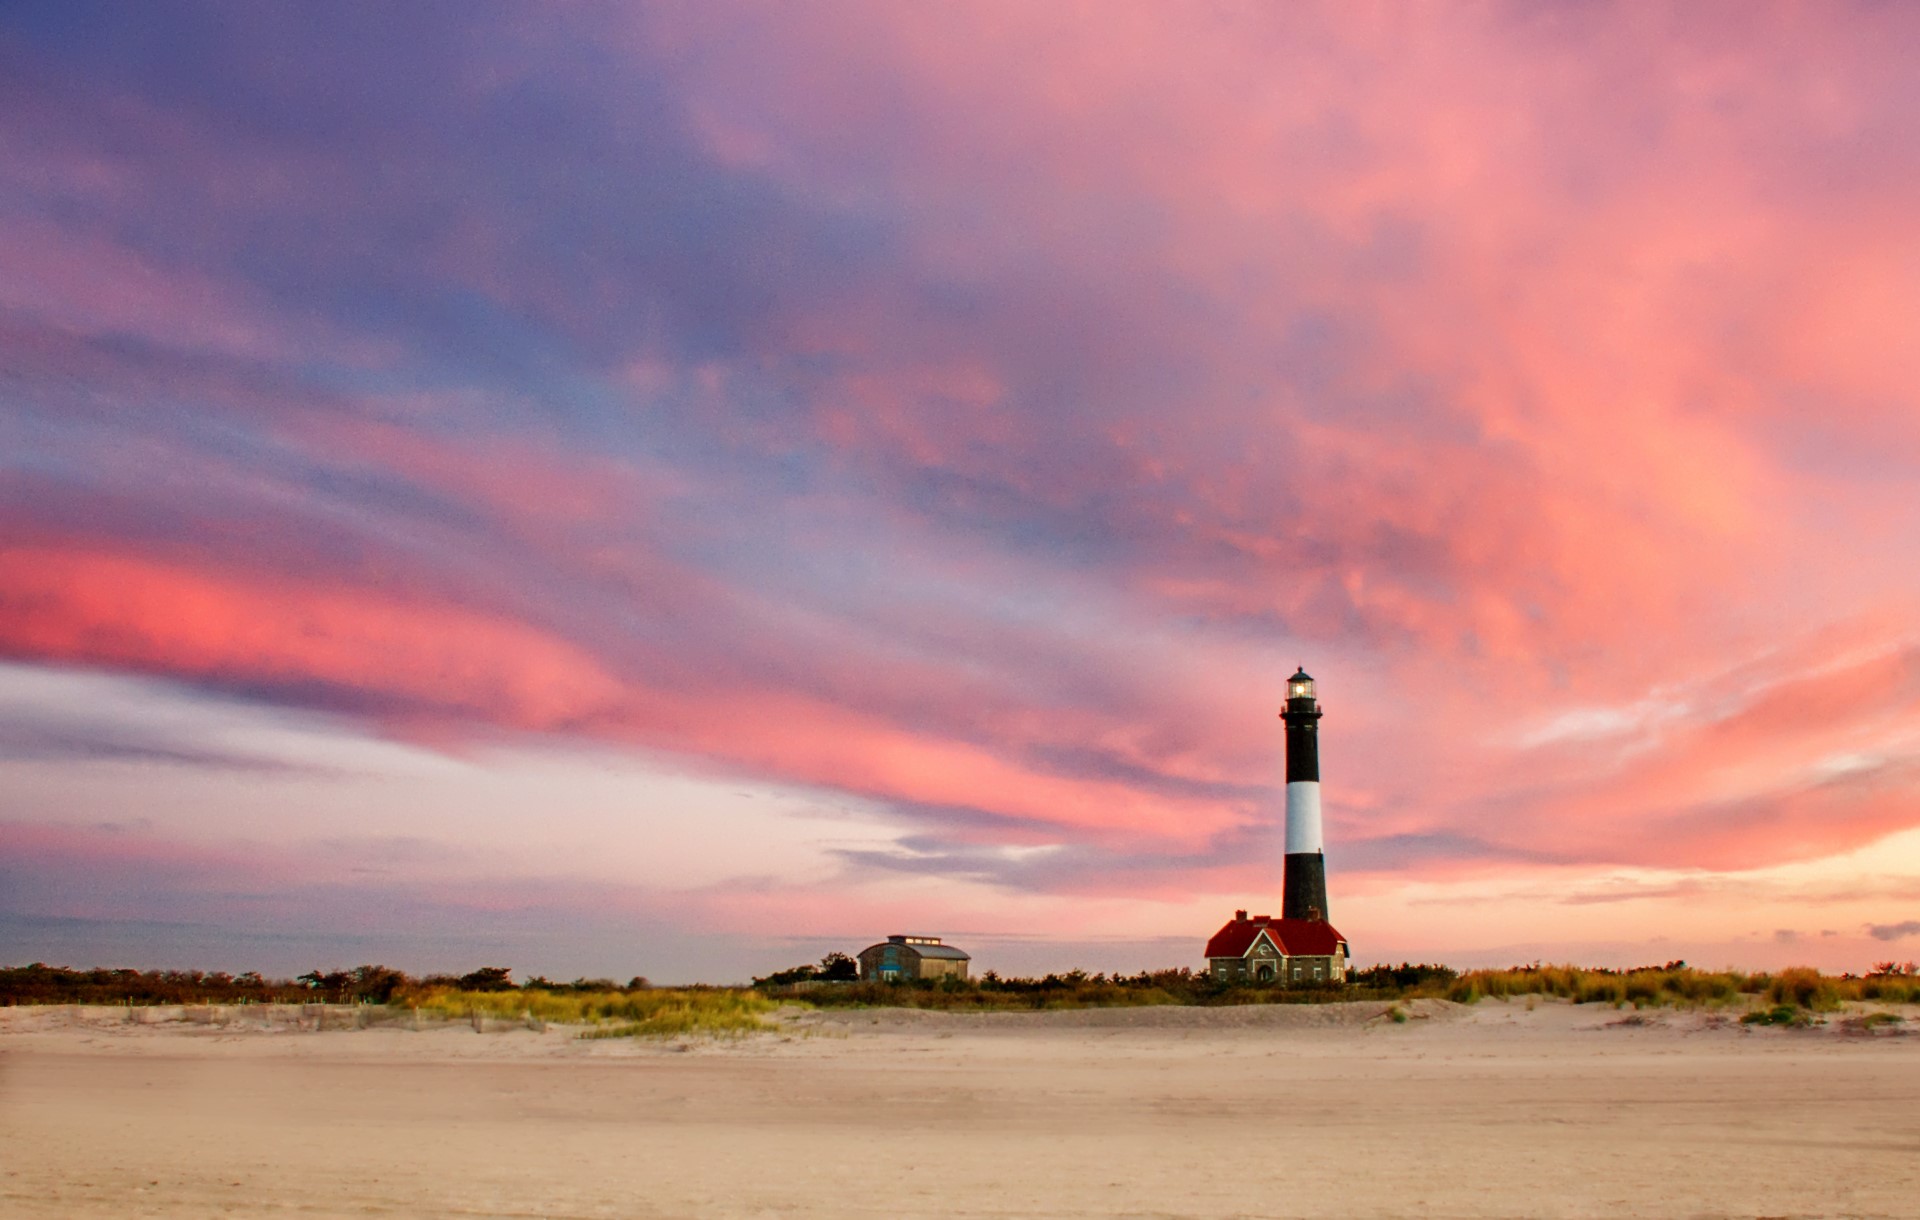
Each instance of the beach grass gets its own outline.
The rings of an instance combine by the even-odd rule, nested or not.
[[[1486,998],[1544,995],[1584,1003],[1683,1008],[1746,1006],[1757,1002],[1815,1012],[1834,1012],[1850,1002],[1920,1003],[1920,978],[1912,975],[1832,976],[1807,967],[1789,968],[1773,974],[1699,970],[1678,962],[1663,966],[1615,970],[1536,964],[1505,969],[1467,971],[1442,986],[1429,984],[1413,988],[1410,993],[1470,1003]]]
[[[755,981],[755,987],[653,987],[640,977],[621,987],[604,978],[556,984],[536,976],[516,986],[505,968],[486,967],[466,975],[417,979],[379,965],[283,980],[190,972],[76,971],[43,964],[0,969],[0,1004],[228,1005],[258,1003],[354,1005],[365,1025],[376,1012],[473,1021],[520,1021],[534,1028],[555,1024],[586,1028],[606,1037],[763,1030],[782,1003],[813,1007],[910,1008],[962,1012],[1038,1011],[1170,1005],[1320,1004],[1345,1000],[1401,1004],[1426,998],[1473,1004],[1485,999],[1550,999],[1625,1007],[1705,1008],[1829,1013],[1860,1004],[1920,1004],[1920,974],[1911,963],[1878,963],[1868,975],[1827,975],[1806,966],[1765,973],[1702,970],[1674,960],[1663,965],[1621,969],[1535,963],[1507,968],[1460,971],[1438,964],[1376,965],[1353,971],[1345,981],[1292,987],[1214,980],[1204,971],[1176,969],[1107,975],[1074,970],[1035,978],[1003,977],[991,971],[969,980],[874,982],[823,980],[780,981],[797,970]]]
[[[1037,979],[1002,978],[991,973],[970,981],[817,984],[761,987],[767,995],[800,997],[818,1007],[899,1007],[951,1011],[1033,1011],[1174,1004],[1206,1006],[1381,1001],[1397,1004],[1422,998],[1473,1004],[1485,999],[1554,998],[1579,1004],[1688,1009],[1785,1005],[1798,1012],[1833,1012],[1850,1003],[1920,1003],[1920,976],[1905,974],[1859,976],[1822,974],[1810,968],[1793,968],[1771,974],[1700,970],[1679,961],[1659,966],[1619,969],[1540,964],[1459,972],[1439,966],[1370,967],[1343,983],[1285,987],[1216,982],[1203,973],[1183,970],[1108,976],[1070,972]]]
[[[478,991],[439,987],[401,993],[392,1004],[438,1018],[511,1020],[586,1027],[582,1037],[612,1037],[732,1036],[774,1028],[769,1018],[783,1003],[750,989],[709,987],[588,992],[551,992],[539,989]]]

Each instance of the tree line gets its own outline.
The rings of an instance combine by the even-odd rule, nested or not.
[[[650,985],[644,977],[634,977],[623,985],[608,979],[577,979],[562,984],[536,975],[516,985],[509,967],[485,966],[464,974],[438,974],[416,977],[388,966],[373,964],[332,971],[316,969],[291,979],[268,978],[257,972],[237,974],[181,970],[71,969],[36,962],[26,966],[0,968],[0,1005],[45,1004],[214,1004],[287,1003],[386,1004],[403,1001],[411,994],[448,990],[471,992],[526,991],[597,994],[643,990]]]
[[[1461,972],[1441,964],[1381,964],[1351,971],[1345,981],[1302,986],[1220,981],[1188,968],[1108,974],[1073,970],[1032,978],[1001,976],[990,969],[977,978],[884,983],[858,981],[858,963],[843,953],[829,953],[820,961],[755,978],[753,990],[772,998],[795,998],[817,1006],[889,1006],[1002,1009],[1158,1004],[1314,1003],[1337,1000],[1437,998],[1470,1003],[1485,997],[1544,995],[1586,1002],[1668,1005],[1720,1004],[1755,997],[1817,1011],[1851,1001],[1920,1003],[1920,969],[1911,962],[1876,962],[1866,974],[1828,976],[1804,967],[1761,974],[1698,970],[1681,961],[1622,969],[1542,965]],[[219,972],[116,969],[75,970],[35,963],[0,969],[0,1005],[48,1004],[139,1005],[282,1003],[389,1004],[445,1002],[448,996],[514,992],[613,1003],[651,988],[647,979],[637,976],[622,984],[601,977],[560,982],[536,975],[516,984],[509,967],[485,965],[467,973],[415,976],[380,964],[330,971],[316,969],[289,980]]]

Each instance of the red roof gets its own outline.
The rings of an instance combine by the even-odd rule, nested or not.
[[[1251,918],[1231,920],[1209,940],[1205,952],[1207,958],[1244,956],[1264,929],[1282,953],[1288,956],[1331,956],[1339,953],[1345,938],[1325,920],[1300,920],[1256,916]]]

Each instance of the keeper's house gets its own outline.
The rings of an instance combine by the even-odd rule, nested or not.
[[[967,978],[970,956],[958,948],[944,945],[938,937],[903,935],[891,935],[885,942],[868,947],[858,955],[861,979],[868,981],[894,981],[948,977]]]
[[[1257,915],[1250,917],[1244,909],[1208,941],[1205,952],[1211,977],[1218,981],[1303,985],[1344,981],[1350,954],[1346,939],[1324,919],[1291,919]]]

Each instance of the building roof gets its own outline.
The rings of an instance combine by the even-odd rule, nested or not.
[[[871,951],[891,947],[912,952],[924,958],[951,960],[970,961],[970,955],[955,947],[938,943],[919,943],[890,937],[888,941],[875,944],[860,952],[862,956]]]
[[[970,960],[970,955],[955,947],[942,944],[915,944],[908,946],[923,957],[950,960]]]
[[[1331,924],[1323,920],[1303,920],[1256,916],[1230,921],[1209,940],[1205,952],[1207,958],[1244,956],[1252,947],[1262,931],[1266,932],[1283,954],[1290,956],[1330,956],[1340,953],[1345,939]]]

